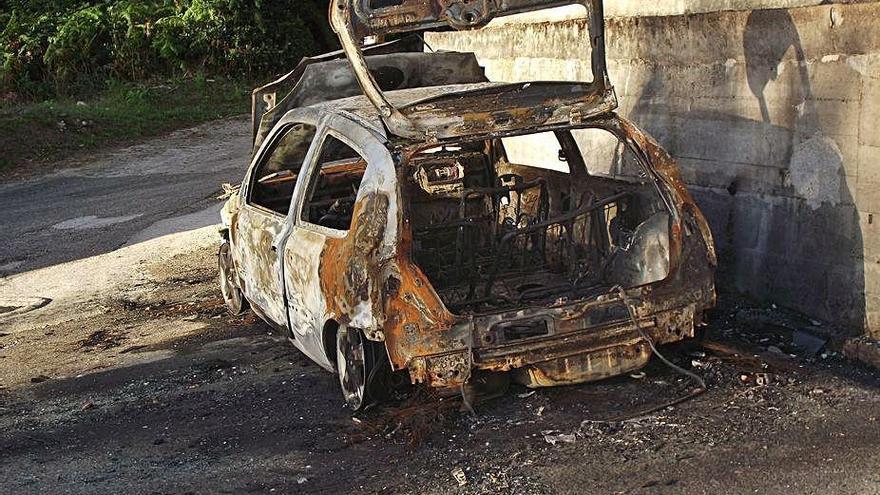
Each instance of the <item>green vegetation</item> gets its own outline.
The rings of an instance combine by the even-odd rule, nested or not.
[[[247,112],[250,103],[248,93],[254,82],[265,82],[293,67],[302,57],[333,49],[336,42],[326,20],[327,0],[0,0],[0,173],[16,165],[56,159],[74,150],[94,148],[106,143],[118,143],[215,118]]]
[[[105,88],[107,80],[137,81],[152,78],[203,74],[214,76],[257,78],[287,70],[304,56],[320,52],[336,43],[325,18],[328,0],[0,0],[0,77],[0,92],[10,92],[33,99],[62,95],[81,94]]]
[[[176,129],[206,121],[245,113],[249,108],[250,84],[234,81],[197,78],[154,84],[114,83],[96,97],[85,101],[67,98],[52,99],[40,102],[0,107],[0,177],[29,175],[40,170],[46,162],[62,159],[82,151],[93,150],[103,146],[128,143],[143,137],[157,135]]]

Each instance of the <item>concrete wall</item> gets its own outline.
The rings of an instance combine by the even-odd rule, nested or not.
[[[852,3],[867,2],[872,0],[731,0],[660,0],[653,2],[646,2],[642,0],[617,0],[613,1],[606,1],[606,16],[613,17],[624,17],[668,15],[675,15],[714,12],[726,10],[740,10],[792,8],[834,3]]]
[[[726,11],[692,15],[613,18],[608,21],[607,39],[610,74],[621,101],[620,112],[644,126],[678,159],[684,175],[714,229],[721,259],[719,283],[852,329],[866,329],[880,338],[880,67],[880,3],[863,3],[772,10]],[[583,19],[538,23],[505,23],[474,33],[433,34],[427,41],[435,48],[475,51],[492,80],[569,79],[589,77],[589,46]]]
[[[606,17],[631,17],[664,16],[698,13],[714,12],[726,10],[746,10],[768,8],[789,8],[818,5],[829,2],[825,0],[660,0],[649,2],[642,0],[607,0],[604,5]],[[570,7],[557,8],[554,16],[559,17],[559,12],[568,12],[577,11]],[[523,17],[529,17],[531,21],[540,20],[541,13],[531,13]],[[849,0],[845,3],[854,3],[866,0]]]

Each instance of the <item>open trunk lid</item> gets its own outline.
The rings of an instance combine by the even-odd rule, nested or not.
[[[331,5],[331,25],[339,37],[343,50],[364,93],[376,108],[390,134],[410,140],[427,141],[466,136],[493,130],[501,131],[569,123],[578,124],[584,119],[612,111],[617,107],[616,96],[608,78],[605,56],[603,0],[413,0],[335,0]],[[496,86],[468,93],[461,92],[411,104],[398,108],[390,102],[379,82],[372,74],[365,56],[365,38],[370,37],[380,38],[398,33],[453,29],[460,30],[480,29],[497,17],[548,9],[568,5],[581,5],[586,9],[592,50],[590,55],[593,81],[573,82],[544,81]]]

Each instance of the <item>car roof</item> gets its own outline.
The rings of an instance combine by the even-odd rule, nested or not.
[[[304,107],[321,113],[350,114],[355,116],[365,125],[395,143],[409,143],[410,141],[386,132],[377,109],[365,95],[358,95],[339,99],[327,101]],[[433,100],[439,97],[455,93],[505,86],[506,83],[487,83],[455,84],[414,88],[390,91],[385,93],[389,100],[397,107],[405,107],[417,104],[422,101]],[[437,100],[428,104],[438,111],[453,103],[449,100]]]

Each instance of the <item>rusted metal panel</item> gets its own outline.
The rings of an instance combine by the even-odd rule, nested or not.
[[[488,0],[408,0],[376,8],[373,0],[334,0],[330,9],[331,23],[363,92],[375,107],[389,132],[398,137],[413,140],[433,140],[495,130],[528,128],[532,126],[564,123],[579,123],[590,117],[609,112],[617,107],[617,100],[608,78],[605,57],[603,4],[601,0],[510,0],[500,3]],[[580,83],[555,83],[537,82],[520,85],[504,85],[475,94],[463,93],[447,95],[441,104],[434,105],[430,102],[419,102],[401,108],[391,102],[370,70],[363,53],[364,37],[391,33],[428,30],[449,27],[456,29],[478,29],[496,17],[574,4],[584,5],[589,17],[593,81]]]
[[[330,8],[344,12],[350,20],[351,28],[355,34],[362,37],[366,36],[426,30],[447,27],[458,29],[474,29],[482,27],[496,17],[516,14],[574,4],[584,5],[588,9],[601,9],[601,2],[593,2],[589,0],[507,0],[500,2],[493,0],[401,0],[397,1],[369,0],[336,0]]]
[[[276,108],[277,104],[288,98],[296,98],[303,91],[296,89],[308,71],[312,70],[314,66],[344,58],[345,51],[338,50],[316,56],[303,58],[293,70],[275,80],[252,91],[252,108],[251,119],[254,150],[258,148],[263,136],[259,136],[262,122],[266,114]],[[377,44],[365,49],[365,54],[374,55],[404,52],[423,52],[423,42],[419,37],[411,36],[386,43]],[[333,94],[320,101],[326,101],[347,96],[343,94]],[[296,105],[289,105],[288,111],[296,107]],[[280,113],[277,117],[282,118],[285,113]],[[309,95],[314,99],[318,95]]]
[[[348,61],[340,58],[342,51],[319,57],[306,59],[294,70],[271,84],[255,89],[252,98],[252,120],[255,152],[272,127],[290,110],[361,94],[361,89]],[[374,45],[365,49],[369,55],[364,58],[370,71],[380,88],[384,91],[465,83],[474,83],[487,81],[483,70],[472,53],[426,53],[419,51],[385,52],[402,44],[402,40],[391,44]],[[403,49],[409,50],[412,43],[404,43]]]
[[[614,346],[585,353],[577,354],[539,363],[516,369],[513,375],[514,380],[530,388],[534,388],[575,384],[599,380],[623,374],[643,367],[651,357],[651,349],[640,337],[631,341],[619,343]]]
[[[383,238],[388,218],[389,196],[371,193],[359,200],[355,207],[353,218],[356,219],[350,236],[339,239],[328,239],[320,258],[321,270],[321,290],[327,299],[328,307],[328,314],[335,315],[340,323],[350,325],[354,321],[357,328],[376,328],[376,320],[380,320],[383,311],[381,294],[377,294],[379,267],[378,249]]]
[[[280,260],[272,246],[284,225],[284,217],[250,205],[245,205],[238,212],[236,226],[236,241],[233,247],[236,251],[240,278],[243,286],[258,308],[273,322],[279,325],[286,325],[287,319],[281,282],[277,275],[280,268]]]

